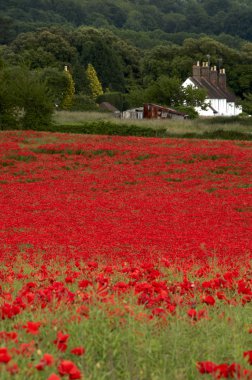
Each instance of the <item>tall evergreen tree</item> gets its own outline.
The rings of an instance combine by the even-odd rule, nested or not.
[[[86,72],[87,77],[89,84],[90,95],[93,100],[96,100],[98,96],[99,96],[103,94],[103,91],[102,86],[99,80],[95,69],[92,64],[88,64],[88,66]]]
[[[73,104],[73,100],[75,92],[75,87],[73,79],[71,74],[69,71],[67,66],[65,66],[64,71],[64,72],[67,77],[68,81],[68,85],[66,93],[61,105],[61,108],[66,110],[71,108],[72,104]]]

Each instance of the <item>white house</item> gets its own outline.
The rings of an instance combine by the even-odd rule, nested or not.
[[[207,93],[207,97],[206,102],[207,106],[205,110],[201,109],[201,107],[196,107],[195,109],[200,116],[232,116],[239,115],[242,111],[242,107],[235,104],[236,99],[234,94],[227,89],[226,80],[226,76],[225,69],[217,70],[216,66],[210,67],[208,62],[203,62],[201,67],[199,60],[196,65],[193,65],[193,73],[192,77],[187,78],[182,85],[185,88],[191,86],[194,88],[204,88]]]

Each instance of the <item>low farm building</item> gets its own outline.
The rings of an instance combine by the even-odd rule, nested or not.
[[[171,108],[154,104],[150,103],[146,103],[143,107],[140,107],[124,111],[122,114],[122,118],[125,119],[185,119],[187,116],[183,113],[175,110]]]
[[[149,119],[182,119],[187,118],[185,114],[174,109],[163,106],[147,103],[149,104],[144,104],[143,117]]]

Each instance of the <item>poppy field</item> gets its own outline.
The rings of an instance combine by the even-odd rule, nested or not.
[[[251,241],[252,183],[252,143],[248,141],[221,141],[80,135],[27,131],[6,131],[0,133],[0,348],[0,379],[69,380],[79,379],[94,380],[137,380],[252,379],[252,245]]]

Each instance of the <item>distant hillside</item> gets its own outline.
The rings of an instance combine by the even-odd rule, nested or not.
[[[246,0],[130,0],[15,0],[1,0],[0,7],[0,43],[7,43],[14,39],[20,32],[30,31],[42,26],[61,25],[77,26],[86,25],[107,28],[114,28],[139,32],[152,32],[156,30],[167,34],[192,33],[213,35],[217,36],[222,33],[247,40],[252,42],[252,0]]]
[[[103,98],[95,100],[109,102],[121,110],[140,105],[144,102],[151,102],[173,106],[180,106],[185,102],[180,88],[182,83],[191,73],[193,64],[197,61],[208,61],[213,66],[226,69],[228,85],[243,104],[245,112],[252,113],[251,101],[252,97],[252,0],[83,0],[0,0],[0,68],[25,67],[40,74],[41,78],[53,94],[55,105],[60,103],[64,93],[65,83],[62,72],[65,65],[72,75],[75,88],[74,109],[96,109],[96,103],[92,100],[89,81],[87,77],[86,70],[89,64],[93,65],[104,92]],[[203,94],[193,94],[185,103],[190,106],[199,102]],[[6,97],[2,91],[2,103]],[[0,88],[0,110],[1,108],[1,86]]]

